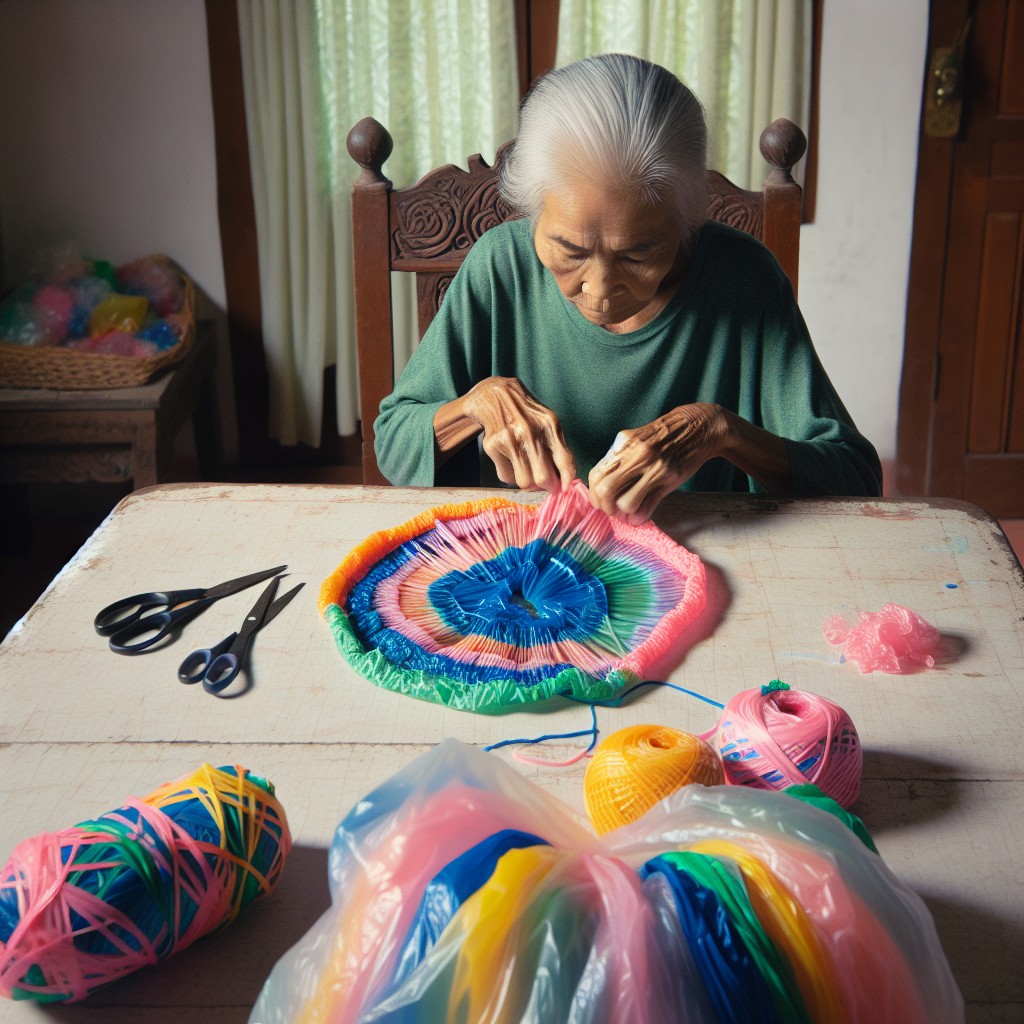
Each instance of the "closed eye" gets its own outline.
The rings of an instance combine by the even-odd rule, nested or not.
[[[620,259],[629,263],[642,263],[649,259],[656,254],[660,247],[660,243],[656,241],[648,241],[633,246],[628,249],[619,250],[614,254]]]
[[[589,256],[589,252],[585,249],[561,239],[554,239],[564,256],[570,259],[584,259]]]

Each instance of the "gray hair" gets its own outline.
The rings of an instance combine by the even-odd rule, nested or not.
[[[702,107],[692,92],[664,67],[624,54],[604,54],[583,59],[552,71],[539,78],[523,102],[517,139],[503,161],[500,186],[503,197],[518,211],[536,222],[548,193],[564,188],[579,177],[593,183],[623,185],[645,202],[671,202],[677,209],[686,239],[704,220],[707,202],[707,129]]]

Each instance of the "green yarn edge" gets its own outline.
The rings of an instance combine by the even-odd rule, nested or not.
[[[458,679],[421,670],[407,670],[394,665],[378,650],[367,650],[356,634],[349,617],[337,603],[329,603],[323,613],[341,655],[358,673],[380,687],[409,696],[461,710],[483,713],[516,710],[558,697],[568,697],[587,702],[610,700],[640,679],[634,673],[623,669],[614,669],[603,679],[598,679],[572,667],[531,686],[525,686],[510,678],[469,684]]]

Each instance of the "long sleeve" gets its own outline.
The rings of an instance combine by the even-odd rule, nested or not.
[[[479,379],[489,374],[489,368],[479,366],[480,360],[473,354],[489,348],[490,326],[481,309],[488,303],[478,292],[487,290],[487,274],[475,273],[472,254],[452,281],[439,310],[390,395],[381,403],[379,415],[374,424],[376,457],[382,472],[393,484],[405,486],[432,486],[437,482],[436,449],[433,425],[434,415],[441,406],[465,393]]]

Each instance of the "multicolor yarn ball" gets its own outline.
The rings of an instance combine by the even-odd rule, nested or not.
[[[654,662],[666,655],[682,630],[699,616],[707,600],[702,562],[649,523],[633,527],[591,507],[586,486],[579,482],[534,507],[499,498],[434,508],[397,527],[374,534],[356,548],[322,586],[319,605],[343,656],[357,671],[380,686],[416,697],[471,711],[515,708],[561,695],[590,700],[609,699],[644,676]]]
[[[597,839],[569,808],[497,758],[449,739],[357,802],[337,828],[328,859],[332,906],[276,965],[251,1012],[251,1024],[335,1024],[362,1021],[414,1024],[460,1021],[632,1024],[754,1022],[843,1022],[847,1024],[962,1024],[963,1003],[926,906],[848,826],[851,817],[813,787],[793,787],[791,795],[727,786],[685,786],[633,823]]]
[[[742,691],[727,703],[714,730],[704,735],[721,756],[728,783],[762,789],[781,790],[793,785],[812,783],[845,808],[851,807],[860,794],[864,755],[856,728],[846,710],[828,699],[806,691],[792,690],[785,684],[777,680],[763,687]]]
[[[599,743],[587,767],[584,778],[584,798],[587,815],[598,834],[603,834],[639,818],[658,802],[685,785],[694,784],[709,786],[724,784],[725,779],[721,760],[716,752],[697,736],[664,726],[638,725],[616,731]]]
[[[100,987],[184,949],[199,938],[230,923],[244,906],[274,889],[292,842],[286,819],[271,784],[242,768],[202,766],[191,775],[164,785],[142,800],[130,799],[118,809],[57,833],[43,833],[18,844],[0,874],[0,992],[8,997],[48,1002],[81,1000]]]

